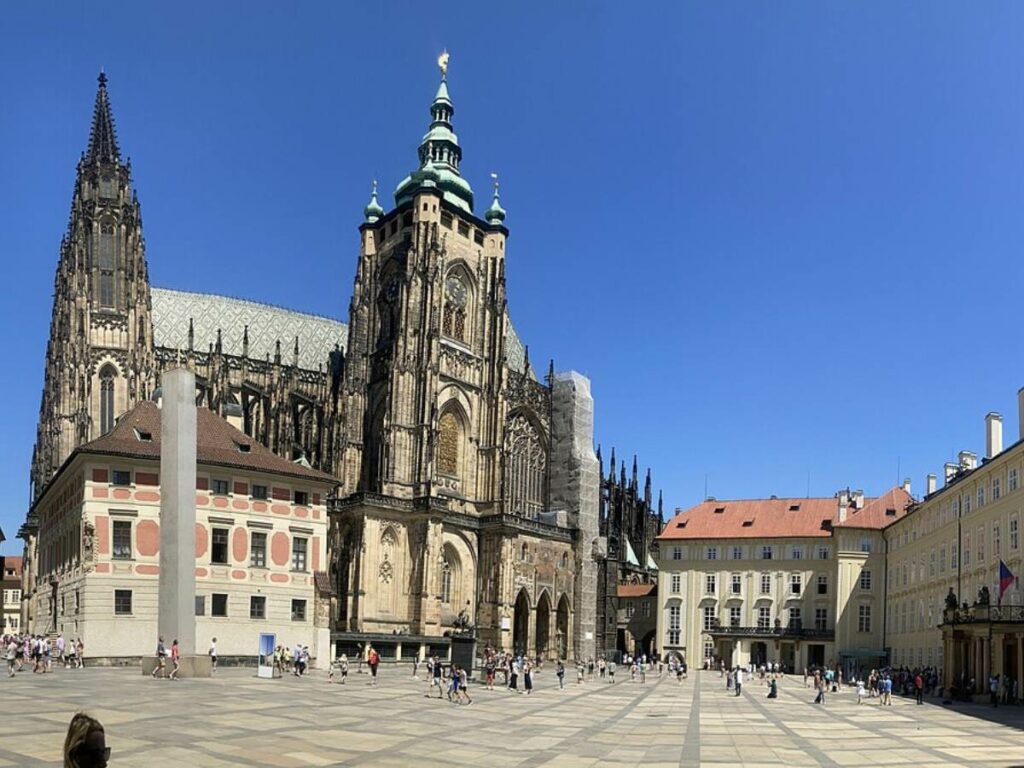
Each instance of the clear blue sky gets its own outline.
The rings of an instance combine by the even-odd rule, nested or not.
[[[699,502],[705,486],[718,498],[806,494],[827,495],[848,484],[877,494],[896,482],[898,464],[916,487],[958,449],[984,450],[983,414],[994,409],[1006,415],[1007,444],[1017,438],[1016,391],[1024,382],[1020,312],[1024,242],[1023,5],[1006,3],[814,3],[441,3],[176,3],[170,11],[139,3],[85,4],[47,13],[32,3],[8,6],[0,30],[0,237],[5,273],[0,473],[5,489],[0,526],[12,538],[25,511],[58,244],[65,229],[77,157],[86,144],[98,69],[107,71],[121,147],[133,160],[152,280],[158,286],[232,294],[345,318],[358,248],[357,228],[373,177],[388,191],[411,169],[436,83],[435,55],[445,46],[452,52],[450,81],[466,174],[486,207],[489,171],[499,170],[510,231],[508,270],[512,316],[535,361],[580,370],[594,380],[598,441],[651,465],[669,508]]]

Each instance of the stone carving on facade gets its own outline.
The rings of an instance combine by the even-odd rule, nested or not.
[[[82,527],[82,541],[83,545],[82,566],[85,571],[89,571],[93,570],[95,563],[95,528],[92,523],[85,521]]]

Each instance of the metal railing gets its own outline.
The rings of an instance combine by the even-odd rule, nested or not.
[[[978,604],[962,608],[946,608],[943,612],[943,624],[996,623],[1024,623],[1024,606],[1003,606]]]
[[[729,626],[719,624],[704,632],[712,636],[735,637],[797,638],[802,639],[822,639],[829,640],[834,639],[834,629],[805,628],[800,625],[791,625],[774,627],[758,626]]]

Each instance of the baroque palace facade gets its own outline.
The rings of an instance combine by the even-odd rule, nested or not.
[[[601,475],[593,448],[593,406],[588,379],[574,372],[537,374],[510,321],[505,277],[508,231],[495,182],[493,201],[481,217],[474,212],[474,192],[461,174],[462,151],[453,127],[446,58],[415,170],[397,186],[390,211],[378,203],[376,185],[359,231],[360,249],[348,323],[242,300],[150,286],[139,202],[116,136],[105,75],[100,75],[88,147],[78,164],[67,233],[61,242],[36,444],[31,469],[33,502],[19,535],[25,540],[25,606],[44,605],[33,598],[62,574],[41,571],[85,561],[82,551],[42,557],[49,534],[38,505],[55,475],[82,448],[113,432],[123,415],[160,396],[160,373],[182,365],[196,372],[197,403],[283,459],[335,478],[323,571],[332,596],[331,617],[338,645],[371,640],[396,653],[395,635],[420,648],[456,629],[475,626],[480,641],[542,655],[589,656],[595,652],[598,568],[604,553],[598,516]],[[253,503],[246,492],[236,500],[234,483],[225,488],[230,503]],[[61,545],[82,548],[87,538],[84,529]]]
[[[1020,526],[1024,515],[1024,439],[1004,449],[1001,415],[990,413],[986,418],[986,456],[980,463],[973,452],[963,451],[956,462],[946,464],[943,488],[929,474],[923,499],[911,498],[909,481],[873,500],[845,489],[833,497],[723,501],[711,499],[674,515],[658,537],[658,637],[666,654],[676,654],[690,661],[733,664],[778,662],[792,669],[828,665],[851,671],[887,665],[939,669],[941,685],[962,695],[985,694],[990,675],[1006,675],[1019,682],[1024,669],[1024,596],[1017,578],[1001,578],[1001,564],[1018,578],[1024,568]],[[1024,436],[1024,392],[1019,392],[1020,434]]]

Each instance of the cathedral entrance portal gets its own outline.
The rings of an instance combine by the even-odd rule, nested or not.
[[[525,588],[519,592],[515,605],[513,623],[513,653],[524,653],[528,650],[529,624],[531,611],[527,594]]]
[[[542,592],[536,611],[536,655],[546,660],[550,652],[550,629],[551,607],[549,598],[547,592]]]

